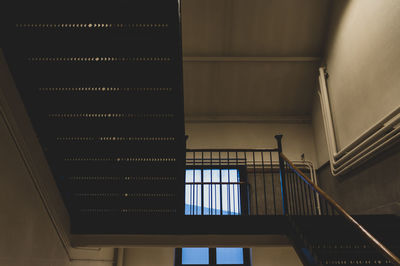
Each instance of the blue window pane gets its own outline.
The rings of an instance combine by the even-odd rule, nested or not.
[[[217,264],[242,264],[244,263],[243,252],[243,248],[216,248],[216,258]]]
[[[182,248],[182,264],[190,265],[191,264],[209,264],[209,249],[207,248]]]
[[[218,184],[221,182],[227,183],[228,182],[235,183],[240,181],[239,172],[237,169],[186,169],[185,202],[185,215],[241,215],[241,200],[240,185],[236,184]],[[203,182],[209,183],[204,185],[192,183],[201,183],[203,177]]]

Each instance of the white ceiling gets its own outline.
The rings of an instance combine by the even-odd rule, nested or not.
[[[312,92],[316,85],[317,69],[319,65],[318,58],[322,56],[330,0],[182,0],[183,49],[184,57],[184,87],[186,116],[302,116],[311,114]]]

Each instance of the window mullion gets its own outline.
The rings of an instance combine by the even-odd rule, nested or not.
[[[216,266],[216,248],[209,248],[209,260],[210,266]]]

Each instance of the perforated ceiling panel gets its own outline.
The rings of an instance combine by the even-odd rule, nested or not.
[[[2,22],[2,48],[47,159],[71,216],[73,233],[129,233],[152,232],[146,225],[153,226],[160,217],[175,217],[181,214],[184,166],[184,131],[182,81],[182,68],[179,5],[178,0],[92,1],[61,1],[45,2],[29,1],[19,2],[11,1],[2,11],[8,14]]]

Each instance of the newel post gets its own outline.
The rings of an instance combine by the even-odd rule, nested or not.
[[[281,134],[277,135],[275,135],[275,137],[277,141],[278,150],[279,164],[280,179],[282,198],[283,214],[286,215],[288,214],[287,196],[286,187],[286,182],[285,165],[284,161],[281,157],[280,155],[282,152],[282,139],[283,135]]]

